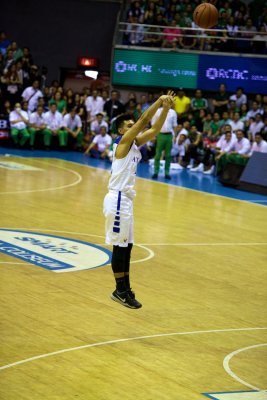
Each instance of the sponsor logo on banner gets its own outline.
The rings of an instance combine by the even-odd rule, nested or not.
[[[35,265],[45,268],[54,272],[69,272],[95,268],[110,263],[111,257],[111,252],[101,246],[73,239],[58,236],[14,230],[0,229],[0,253],[15,257]]]

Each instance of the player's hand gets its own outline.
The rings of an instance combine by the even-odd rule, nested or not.
[[[163,101],[162,105],[164,109],[165,108],[169,109],[171,108],[173,104],[173,100],[171,96],[167,96]]]

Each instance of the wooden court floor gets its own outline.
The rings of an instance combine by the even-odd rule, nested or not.
[[[143,306],[140,310],[126,309],[108,298],[114,286],[110,266],[64,273],[56,273],[0,251],[1,337],[0,362],[0,400],[121,400],[205,400],[203,393],[251,391],[245,399],[254,400],[255,391],[265,399],[267,386],[267,323],[266,319],[267,207],[217,196],[137,178],[135,206],[135,242],[132,269],[132,286]],[[101,209],[110,172],[55,159],[1,157],[0,161],[14,162],[35,170],[0,168],[0,229],[18,230],[58,236],[108,248],[104,243],[104,220]],[[229,395],[226,400],[238,399]]]

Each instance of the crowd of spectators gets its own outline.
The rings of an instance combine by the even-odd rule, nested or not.
[[[264,0],[253,0],[249,5],[241,0],[218,0],[210,1],[217,7],[219,14],[218,22],[213,31],[199,30],[193,19],[193,13],[196,6],[202,2],[201,0],[133,0],[130,4],[125,17],[126,25],[123,25],[123,44],[153,47],[160,47],[173,49],[188,49],[193,50],[216,51],[239,52],[246,53],[267,54],[267,2]]]
[[[71,88],[65,89],[55,79],[49,86],[47,83],[46,70],[35,65],[30,50],[26,47],[20,49],[16,42],[10,42],[2,32],[0,40],[1,62],[0,123],[0,139],[6,137],[10,145],[19,148],[44,148],[48,150],[54,148],[79,150],[92,157],[110,160],[112,155],[112,145],[116,137],[115,122],[117,116],[127,112],[136,121],[161,93],[142,93],[128,92],[128,98],[122,101],[118,90],[103,87],[99,88],[95,85],[83,89],[82,93],[74,93]],[[189,97],[182,88],[177,89],[174,108],[177,116],[177,123],[173,130],[172,164],[175,169],[187,168],[193,172],[213,173],[215,165],[220,160],[230,155],[245,163],[254,151],[267,152],[267,95],[258,94],[249,98],[239,87],[234,94],[228,93],[225,85],[221,84],[217,92],[207,98],[199,88]],[[151,162],[155,154],[156,139],[141,148],[144,162]],[[164,152],[160,161],[164,162]]]

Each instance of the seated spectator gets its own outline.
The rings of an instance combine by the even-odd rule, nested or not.
[[[5,32],[3,31],[1,31],[0,34],[0,53],[4,55],[5,55],[10,44],[10,40],[7,37]]]
[[[189,162],[190,163],[188,164],[193,166],[189,169],[193,172],[197,172],[199,171],[203,172],[203,166],[202,162],[201,162],[204,155],[204,150],[202,133],[198,131],[196,126],[192,126],[189,132],[189,136],[190,144],[188,145],[184,160]],[[193,160],[193,165],[192,163]]]
[[[127,11],[127,19],[129,19],[129,17],[136,17],[138,19],[142,16],[144,12],[143,9],[142,9],[139,1],[135,1],[131,3],[130,7]]]
[[[184,30],[183,31],[183,35],[179,37],[178,41],[180,48],[184,49],[189,50],[195,49],[197,44],[197,40],[195,31],[186,29]],[[191,21],[187,21],[185,26],[191,28]]]
[[[87,120],[91,122],[96,118],[96,114],[99,113],[103,112],[104,104],[103,98],[102,97],[98,95],[98,91],[97,90],[93,90],[92,93],[92,95],[87,97],[85,101],[85,105],[87,112]]]
[[[212,104],[214,108],[214,113],[219,113],[219,115],[222,115],[223,112],[228,111],[228,96],[226,92],[226,88],[225,84],[220,84],[219,88],[219,92],[213,97]]]
[[[110,121],[114,118],[121,114],[125,112],[125,108],[123,104],[119,101],[119,92],[116,90],[112,90],[110,100],[106,101],[106,102],[104,105],[104,110],[106,113],[106,114]]]
[[[257,114],[259,114],[263,115],[263,109],[259,107],[259,105],[257,101],[253,101],[251,109],[249,109],[249,110],[246,114],[246,119],[248,120],[252,117],[254,117],[255,118]]]
[[[254,37],[253,38],[253,53],[258,54],[267,54],[267,33],[266,29],[264,25],[262,25],[259,30],[259,32],[255,33]]]
[[[87,149],[84,154],[89,154],[94,158],[110,159],[109,158],[109,148],[111,144],[112,140],[111,136],[107,133],[106,127],[102,126],[100,129],[100,134],[96,135],[93,140],[92,142]]]
[[[228,20],[228,22],[226,26],[227,34],[227,36],[231,38],[227,43],[227,48],[229,51],[233,51],[235,48],[235,40],[232,40],[238,36],[239,29],[236,23],[235,22],[235,18],[232,16],[230,16]]]
[[[244,121],[243,123],[240,119],[240,115],[237,111],[236,113],[235,111],[233,119],[230,122],[230,124],[232,128],[232,132],[235,133],[240,130],[243,131],[244,129]]]
[[[126,31],[124,39],[124,43],[126,44],[133,45],[140,45],[143,43],[144,37],[145,29],[143,25],[139,25],[137,24],[142,23],[142,20],[139,21],[138,17],[134,16],[130,16],[132,17],[129,17],[129,23],[127,24]]]
[[[157,13],[155,4],[153,1],[149,1],[146,10],[145,8],[144,17],[144,24],[152,25],[155,24],[156,20],[156,17]]]
[[[220,121],[220,117],[219,113],[215,112],[213,115],[212,122],[211,120],[210,128],[208,132],[208,136],[207,136],[209,143],[213,143],[218,141],[220,134],[220,127],[221,129]]]
[[[21,102],[21,106],[22,110],[26,112],[28,114],[28,118],[30,118],[31,112],[29,110],[28,106],[28,102],[24,100],[22,101]]]
[[[139,118],[140,114],[137,109],[137,105],[136,100],[132,99],[130,99],[125,107],[125,112],[128,114],[132,115],[133,120],[135,121]]]
[[[91,122],[90,130],[92,135],[95,136],[99,134],[100,134],[100,128],[104,126],[105,127],[107,132],[108,132],[108,124],[104,119],[104,113],[98,113],[97,115],[96,113],[96,118],[95,120]]]
[[[29,76],[28,72],[23,69],[21,60],[18,60],[16,64],[18,77],[19,79],[20,88],[24,90],[25,88],[28,84],[29,80]]]
[[[243,88],[239,87],[238,89],[237,87],[236,93],[230,96],[229,100],[234,100],[238,109],[240,109],[242,104],[246,104],[247,102],[247,97],[243,92]]]
[[[49,149],[51,145],[52,136],[53,137],[58,137],[60,147],[63,151],[65,149],[67,144],[68,134],[63,128],[63,119],[62,114],[58,111],[57,110],[57,105],[55,102],[51,102],[53,103],[50,103],[49,111],[45,113],[44,119],[45,121],[46,126],[44,134],[44,139],[46,148]]]
[[[140,101],[141,111],[142,113],[148,109],[153,103],[154,101],[154,97],[153,93],[148,93],[148,95],[141,95]]]
[[[13,52],[13,58],[15,62],[15,63],[20,59],[21,59],[23,55],[23,51],[19,48],[18,47],[17,43],[16,41],[12,41],[9,47]]]
[[[261,132],[257,132],[255,135],[255,138],[251,148],[251,152],[249,154],[250,156],[255,152],[267,153],[267,141],[264,140]]]
[[[178,134],[173,140],[173,145],[171,151],[171,153],[172,161],[178,163],[178,165],[181,166],[177,169],[183,169],[183,165],[182,167],[184,157],[185,157],[187,146],[187,135],[181,134],[180,134],[178,139]]]
[[[18,145],[22,146],[28,141],[30,137],[30,133],[28,131],[28,125],[29,121],[28,114],[24,111],[21,108],[21,107],[20,103],[16,103],[13,112],[12,110],[9,116],[9,119],[11,131],[11,137],[15,145],[18,146]]]
[[[256,31],[257,31],[255,26],[253,26],[253,22],[251,18],[249,18],[246,20],[246,24],[240,28],[241,36],[241,38],[245,38],[248,40],[243,40],[238,42],[238,49],[244,51],[242,52],[246,52],[250,53],[251,52],[253,47],[253,43],[252,40],[256,33]]]
[[[68,88],[70,89],[67,89],[66,94],[64,98],[66,102],[66,112],[70,112],[75,106],[74,101],[74,94],[72,90],[72,89]]]
[[[177,47],[177,43],[180,35],[181,35],[181,30],[176,26],[176,22],[174,19],[169,22],[169,26],[163,29],[163,36],[162,47],[165,48],[171,48],[175,49]]]
[[[234,147],[232,153],[233,154],[246,155],[250,153],[250,149],[251,147],[250,142],[244,135],[244,131],[240,129],[239,128],[236,132],[236,137],[237,139],[234,145]]]
[[[174,107],[177,114],[178,114],[179,122],[183,122],[186,120],[188,111],[189,111],[191,103],[190,98],[186,96],[184,91],[183,88],[179,88],[177,92],[177,96],[175,96],[174,101]]]
[[[82,127],[82,123],[81,119],[78,114],[77,116],[77,112],[76,108],[73,108],[70,112],[70,113],[65,114],[63,118],[63,127],[65,131],[67,131],[68,136],[74,140],[75,144],[75,149],[80,150],[81,150],[82,146],[83,136]]]
[[[225,133],[225,126],[230,124],[230,120],[229,117],[228,112],[223,112],[222,117],[222,118],[219,122],[221,133],[221,134]]]
[[[230,100],[228,104],[228,110],[229,118],[232,119],[233,119],[234,114],[235,112],[239,112],[241,110],[236,106],[236,102],[234,100]]]
[[[200,109],[201,110],[203,110],[207,111],[208,107],[208,101],[202,95],[202,91],[199,89],[198,88],[195,92],[195,96],[191,101],[191,108],[197,118],[198,118]]]
[[[3,75],[1,79],[1,83],[5,85],[5,89],[4,94],[5,92],[5,97],[11,102],[12,106],[13,107],[15,103],[19,101],[20,99],[21,88],[19,76],[18,76],[16,64],[12,64],[7,71]]]
[[[3,73],[7,73],[7,72],[11,66],[11,65],[15,63],[13,56],[13,51],[10,49],[8,49],[4,60],[3,67]]]
[[[61,92],[58,90],[57,90],[51,100],[50,99],[48,103],[49,107],[51,105],[49,104],[56,103],[57,107],[57,111],[58,111],[63,115],[67,114],[66,113],[67,103],[65,99],[62,96]]]
[[[212,123],[212,115],[211,113],[207,113],[207,114],[204,119],[203,123],[203,127],[202,134],[203,132],[203,137],[207,137],[211,129]]]
[[[33,64],[33,58],[28,47],[23,47],[23,51],[22,62],[22,67],[25,71],[29,72],[31,64],[32,66]]]
[[[42,105],[38,105],[36,111],[32,113],[31,114],[29,120],[29,126],[28,130],[30,134],[30,144],[32,148],[35,144],[35,140],[36,134],[44,136],[43,137],[45,146],[48,146],[46,139],[45,141],[46,135],[45,130],[46,126],[45,119],[45,115],[44,110]]]
[[[38,80],[34,80],[32,84],[33,85],[28,87],[23,91],[22,96],[23,100],[25,100],[27,101],[29,106],[28,107],[30,112],[32,112],[36,110],[38,102],[38,99],[43,96],[42,92],[39,89],[39,82]]]
[[[261,132],[264,126],[264,124],[262,120],[262,116],[259,112],[255,117],[251,117],[249,121],[248,134],[250,141],[254,141],[256,133]]]

